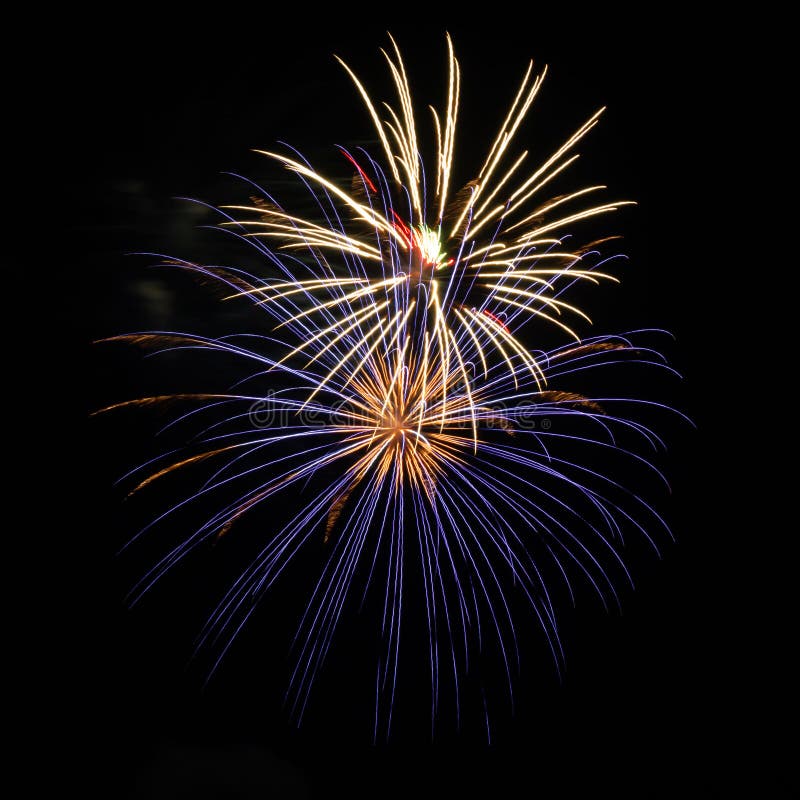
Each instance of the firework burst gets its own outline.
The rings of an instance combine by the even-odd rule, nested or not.
[[[537,619],[559,669],[563,657],[548,577],[554,574],[572,594],[571,574],[581,574],[605,602],[616,598],[615,579],[629,577],[618,551],[628,529],[653,542],[649,529],[666,527],[652,507],[573,452],[578,447],[654,467],[617,438],[637,437],[649,447],[662,444],[654,432],[624,411],[647,402],[590,396],[554,388],[562,378],[627,360],[669,369],[657,352],[634,341],[641,335],[582,339],[560,317],[586,314],[561,298],[573,283],[614,278],[588,261],[591,245],[570,253],[556,236],[581,220],[612,211],[622,203],[606,203],[569,211],[573,203],[604,187],[593,186],[542,202],[541,192],[577,158],[573,148],[597,122],[599,111],[533,172],[522,170],[527,153],[509,156],[511,143],[543,83],[530,66],[476,180],[451,192],[461,73],[448,38],[449,82],[444,113],[431,109],[436,140],[435,179],[427,185],[407,75],[397,46],[386,56],[400,105],[384,105],[383,120],[363,85],[346,64],[373,122],[386,161],[343,151],[355,171],[349,192],[314,170],[301,156],[265,153],[298,174],[320,206],[318,221],[293,216],[261,189],[251,205],[222,208],[224,228],[252,245],[275,270],[262,277],[171,258],[165,264],[219,281],[228,298],[250,303],[270,321],[270,335],[244,333],[218,338],[171,332],[148,332],[113,338],[147,347],[214,351],[241,364],[241,378],[229,392],[139,398],[102,409],[157,405],[180,400],[193,405],[174,421],[184,426],[202,420],[188,452],[164,454],[125,476],[134,495],[176,470],[206,470],[196,489],[148,525],[147,531],[188,506],[218,496],[221,506],[145,574],[131,594],[134,602],[192,550],[227,534],[242,516],[267,507],[279,494],[316,480],[313,496],[264,545],[211,615],[200,641],[216,653],[212,673],[259,602],[303,546],[316,537],[329,553],[299,626],[289,696],[294,717],[300,720],[342,614],[355,590],[380,597],[383,654],[377,667],[375,735],[390,729],[406,593],[417,590],[424,598],[431,683],[431,720],[436,719],[446,686],[460,709],[462,675],[489,650],[495,653],[511,686],[520,666],[509,594],[519,595]],[[517,334],[522,323],[540,321],[562,330],[574,341],[548,351],[531,351]],[[411,563],[422,580],[409,587],[407,577]]]
[[[432,335],[445,337],[453,346],[441,348],[443,358],[458,353],[457,330],[484,332],[487,345],[507,358],[520,356],[538,382],[544,378],[536,359],[511,331],[529,316],[544,320],[580,342],[579,334],[563,319],[571,316],[591,321],[583,311],[563,299],[564,291],[575,283],[617,279],[611,273],[583,266],[583,259],[599,242],[568,251],[557,234],[588,218],[609,213],[631,202],[620,201],[581,206],[582,202],[607,187],[598,184],[555,197],[546,196],[551,184],[579,158],[574,149],[597,123],[604,109],[598,110],[537,168],[525,170],[528,151],[511,155],[514,139],[542,86],[547,69],[534,76],[532,61],[477,177],[453,193],[452,186],[460,89],[460,68],[448,36],[449,82],[444,112],[431,108],[436,143],[435,180],[428,185],[408,78],[399,49],[390,36],[394,55],[382,51],[392,76],[398,105],[382,104],[385,120],[356,74],[339,58],[363,100],[384,153],[382,164],[363,149],[353,154],[342,147],[342,153],[355,169],[349,192],[319,173],[300,155],[257,150],[298,175],[312,192],[324,216],[324,224],[304,219],[281,208],[271,196],[255,196],[253,205],[227,207],[236,217],[223,224],[246,230],[248,236],[278,241],[282,249],[315,253],[309,279],[282,280],[252,289],[264,303],[279,304],[302,296],[307,306],[297,314],[314,319],[333,309],[332,331],[354,324],[354,317],[336,314],[357,299],[375,323],[364,335],[366,343],[391,333],[390,314],[376,302],[389,290],[403,287],[417,295]],[[481,344],[478,353],[485,372],[486,358]]]

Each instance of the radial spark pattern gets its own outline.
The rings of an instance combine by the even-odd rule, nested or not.
[[[449,81],[444,112],[432,110],[436,160],[426,179],[409,83],[398,48],[385,55],[398,101],[379,110],[356,75],[345,64],[374,125],[384,159],[341,149],[353,176],[349,190],[318,173],[300,154],[265,153],[298,175],[318,206],[315,220],[298,217],[253,183],[251,205],[221,208],[222,227],[264,255],[264,275],[167,258],[163,263],[220,282],[228,300],[250,303],[270,324],[264,329],[217,338],[171,332],[150,332],[114,338],[158,349],[199,349],[232,359],[241,367],[241,379],[229,392],[141,398],[104,409],[182,401],[191,405],[173,424],[198,427],[186,453],[167,453],[127,475],[133,495],[178,469],[204,473],[195,491],[168,509],[142,533],[191,506],[219,496],[221,507],[158,562],[131,593],[135,601],[194,548],[227,535],[243,515],[264,511],[279,495],[313,482],[314,490],[279,531],[269,531],[260,554],[243,572],[211,616],[200,640],[216,652],[214,670],[261,599],[308,541],[322,542],[329,554],[298,628],[289,700],[300,720],[342,614],[356,595],[381,603],[379,634],[384,645],[376,675],[376,735],[390,730],[404,618],[403,599],[411,591],[423,597],[431,681],[431,719],[435,721],[445,690],[461,708],[462,678],[493,653],[507,678],[509,698],[520,665],[511,595],[519,597],[543,631],[557,667],[562,661],[551,582],[573,591],[573,576],[580,576],[605,601],[616,598],[615,581],[630,578],[619,553],[626,530],[652,541],[665,527],[653,508],[595,465],[626,458],[657,472],[627,444],[637,439],[650,448],[662,444],[654,432],[630,416],[630,409],[659,404],[611,397],[589,397],[563,388],[574,376],[628,360],[669,370],[658,353],[638,342],[644,333],[582,339],[564,317],[589,318],[562,297],[573,284],[613,279],[595,243],[572,250],[564,245],[577,222],[617,209],[622,202],[580,206],[600,185],[543,200],[544,193],[577,157],[573,149],[599,119],[598,111],[536,169],[524,168],[528,153],[510,154],[513,142],[545,78],[529,67],[476,179],[453,193],[461,71],[448,38]],[[570,341],[548,351],[529,347],[543,324]]]

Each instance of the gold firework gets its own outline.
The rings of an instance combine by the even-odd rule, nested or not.
[[[228,209],[249,215],[225,224],[245,227],[250,236],[277,241],[280,248],[312,253],[314,278],[268,281],[233,295],[248,295],[277,311],[283,325],[314,320],[313,341],[337,342],[355,330],[360,340],[332,371],[360,370],[359,360],[408,321],[409,296],[425,311],[415,313],[415,324],[439,342],[442,359],[464,363],[464,342],[473,344],[486,376],[488,348],[500,354],[514,376],[518,362],[525,365],[541,388],[545,383],[541,365],[511,330],[509,320],[536,318],[557,326],[579,342],[581,337],[562,318],[571,314],[591,321],[582,310],[560,298],[566,282],[616,280],[612,275],[583,266],[582,258],[589,246],[572,252],[563,248],[559,234],[582,220],[614,211],[628,202],[610,202],[580,207],[575,204],[606,188],[597,184],[554,198],[542,199],[544,190],[578,158],[575,147],[597,123],[604,109],[599,109],[536,169],[524,171],[528,151],[511,156],[512,143],[542,86],[547,68],[535,75],[531,62],[476,178],[454,194],[452,183],[461,79],[459,64],[447,37],[449,73],[447,99],[442,113],[430,106],[436,139],[435,182],[431,197],[427,196],[420,142],[410,86],[400,50],[391,36],[392,52],[382,51],[390,70],[398,105],[383,103],[381,113],[362,82],[346,63],[338,59],[357,88],[374,126],[385,158],[381,166],[364,153],[365,167],[349,152],[342,150],[357,170],[349,192],[299,158],[269,151],[257,151],[277,161],[322,193],[339,219],[349,218],[340,224],[318,223],[289,213],[270,201],[255,197],[253,206],[232,206]],[[289,354],[294,355],[310,345],[307,341]]]

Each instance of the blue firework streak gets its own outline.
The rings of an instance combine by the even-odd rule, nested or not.
[[[648,426],[630,416],[630,409],[665,406],[650,401],[589,396],[561,389],[568,377],[620,362],[636,362],[671,371],[657,351],[643,345],[647,332],[582,339],[560,317],[585,314],[562,298],[575,283],[613,279],[594,245],[568,251],[566,233],[552,239],[553,232],[621,205],[605,204],[552,216],[600,186],[587,188],[528,208],[525,204],[575,159],[568,153],[596,121],[596,114],[535,172],[514,183],[525,153],[506,167],[508,145],[542,84],[528,72],[477,180],[449,198],[460,74],[451,46],[448,102],[442,122],[434,111],[438,148],[435,188],[426,186],[405,70],[396,47],[394,60],[388,56],[401,107],[382,123],[362,85],[351,72],[376,125],[387,159],[385,169],[367,154],[344,153],[356,170],[349,192],[317,173],[302,156],[269,154],[299,175],[318,207],[318,221],[297,217],[252,182],[253,206],[219,209],[222,229],[255,248],[274,272],[266,277],[167,257],[163,264],[209,278],[226,288],[227,299],[251,303],[274,325],[271,335],[244,333],[215,338],[165,330],[114,337],[161,350],[204,350],[232,359],[242,376],[228,392],[147,397],[108,407],[155,405],[179,400],[192,405],[171,423],[196,427],[189,452],[168,452],[128,474],[132,495],[178,469],[206,470],[195,491],[164,511],[140,535],[191,506],[219,498],[220,507],[159,561],[132,590],[133,603],[196,547],[226,535],[239,519],[314,481],[315,490],[244,570],[209,618],[199,643],[216,653],[212,674],[259,602],[309,540],[324,541],[329,554],[298,627],[288,699],[299,722],[348,600],[355,592],[381,603],[379,633],[384,646],[376,671],[375,736],[390,732],[406,597],[412,591],[424,596],[431,684],[431,720],[435,720],[446,690],[460,709],[461,679],[489,649],[499,658],[513,702],[513,679],[520,666],[511,594],[520,596],[543,630],[557,669],[563,661],[551,584],[554,575],[573,595],[573,576],[581,576],[604,602],[618,602],[615,580],[631,578],[619,553],[628,530],[652,543],[668,529],[651,505],[593,465],[592,452],[642,465],[661,477],[656,468],[627,443],[634,438],[655,449],[663,444]],[[571,342],[543,352],[526,347],[518,332],[524,323],[542,322],[570,334]],[[410,584],[407,575],[412,561],[421,579]]]

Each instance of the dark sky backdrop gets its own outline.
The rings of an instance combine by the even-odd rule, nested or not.
[[[654,326],[671,329],[678,339],[667,351],[686,382],[658,388],[698,422],[699,432],[665,422],[672,449],[662,460],[674,492],[657,500],[677,536],[660,559],[637,549],[632,565],[638,589],[623,593],[623,613],[605,614],[591,599],[563,615],[568,669],[559,686],[544,653],[532,647],[515,720],[498,713],[495,747],[487,751],[474,730],[456,738],[444,724],[440,742],[431,746],[426,729],[398,725],[396,743],[374,749],[369,743],[370,692],[358,693],[345,655],[320,686],[306,727],[295,732],[280,706],[289,621],[260,616],[215,684],[201,692],[199,672],[184,669],[202,612],[211,609],[221,579],[201,573],[212,561],[171,578],[140,609],[127,610],[122,600],[131,580],[160,552],[154,546],[117,560],[113,554],[153,508],[126,505],[110,483],[139,457],[154,453],[154,421],[142,418],[82,423],[76,429],[93,454],[89,475],[78,478],[87,526],[72,547],[77,605],[63,638],[76,674],[69,682],[75,714],[89,721],[89,740],[80,743],[85,781],[102,786],[106,797],[324,797],[335,791],[378,798],[399,789],[421,796],[509,796],[554,797],[579,785],[627,796],[710,796],[745,779],[779,775],[753,768],[756,743],[744,719],[757,693],[741,664],[749,662],[739,588],[728,567],[735,525],[721,490],[708,482],[709,471],[734,468],[719,462],[720,424],[707,360],[717,345],[714,320],[705,311],[718,267],[709,244],[718,223],[711,212],[721,191],[711,157],[720,70],[709,34],[675,18],[658,20],[659,33],[632,19],[580,19],[574,15],[449,26],[462,65],[463,95],[458,151],[462,163],[476,166],[531,56],[552,70],[519,141],[541,157],[601,104],[610,110],[584,145],[576,178],[607,183],[613,196],[635,198],[641,205],[604,223],[625,236],[624,286],[586,298],[599,332]],[[233,320],[195,284],[152,273],[147,260],[124,254],[147,249],[198,258],[207,237],[196,230],[198,219],[175,196],[192,196],[221,203],[243,197],[225,169],[266,180],[283,177],[249,150],[283,139],[344,173],[331,148],[372,135],[359,100],[330,54],[339,53],[377,90],[389,88],[377,49],[389,27],[401,45],[419,103],[440,102],[444,76],[444,26],[341,20],[299,31],[310,11],[291,23],[241,18],[226,26],[164,31],[155,20],[133,24],[100,41],[85,36],[64,49],[61,99],[64,205],[71,231],[64,290],[87,305],[64,307],[61,322],[87,354],[86,341],[135,329],[169,327],[221,332]],[[184,377],[128,352],[94,348],[87,357],[89,393],[81,410],[163,388],[179,388]]]

